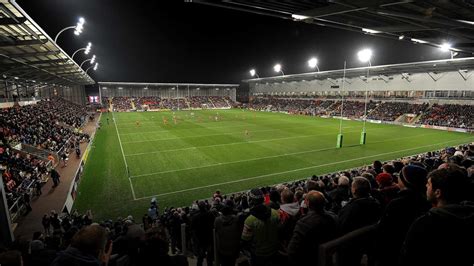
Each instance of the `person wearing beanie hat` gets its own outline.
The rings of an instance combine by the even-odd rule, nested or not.
[[[250,207],[250,215],[245,219],[244,226],[241,237],[245,247],[251,252],[251,265],[272,265],[276,261],[276,257],[279,246],[278,232],[280,223],[279,215],[277,211],[263,204],[264,202],[264,197],[263,192],[259,189],[252,189],[249,194]]]
[[[393,266],[398,265],[399,252],[403,244],[405,236],[414,220],[430,209],[430,205],[425,196],[425,188],[427,172],[424,168],[414,165],[409,165],[402,168],[398,184],[400,190],[395,198],[387,204],[383,215],[378,225],[378,232],[376,242],[376,250],[375,254],[378,265],[385,266]]]
[[[376,181],[378,185],[378,190],[377,188],[374,192],[374,197],[378,199],[383,207],[387,205],[390,201],[396,197],[399,190],[400,190],[398,186],[393,182],[393,178],[391,174],[387,173],[381,173],[376,176]]]
[[[402,181],[398,183],[400,188],[403,187],[407,187],[415,190],[420,191],[424,194],[426,189],[427,175],[428,174],[427,170],[419,166],[413,165],[408,165],[403,168],[401,172],[400,179]]]

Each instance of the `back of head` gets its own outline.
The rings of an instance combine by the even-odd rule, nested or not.
[[[91,255],[98,256],[101,250],[104,250],[107,241],[107,237],[105,229],[99,225],[91,225],[82,229],[74,235],[72,241],[71,246],[76,248],[83,252]]]
[[[283,190],[283,192],[281,194],[281,199],[283,204],[286,204],[294,202],[294,194],[291,190],[287,188],[288,189]]]
[[[249,201],[250,205],[254,206],[262,204],[264,201],[264,196],[263,192],[259,189],[252,189],[249,194]]]
[[[369,181],[364,177],[355,177],[353,180],[351,189],[352,191],[352,193],[355,198],[361,198],[370,196],[371,186]]]
[[[349,178],[345,176],[342,176],[338,178],[338,186],[347,187],[349,186],[350,182]]]
[[[432,171],[428,176],[431,183],[431,190],[435,192],[438,188],[441,192],[441,199],[448,203],[458,203],[467,199],[468,197],[467,193],[470,183],[465,170],[454,164],[450,164],[445,168],[443,168]]]
[[[317,191],[309,191],[306,195],[306,199],[308,206],[308,208],[319,213],[323,212],[324,211],[324,207],[326,200],[324,196],[321,192]]]
[[[423,193],[426,189],[427,177],[428,172],[423,168],[419,166],[413,165],[407,165],[402,169],[399,180],[402,182],[405,187],[410,188],[417,191],[423,191]]]

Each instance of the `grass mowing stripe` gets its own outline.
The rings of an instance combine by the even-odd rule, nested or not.
[[[223,132],[225,133],[207,134],[196,135],[185,137],[161,138],[162,139],[152,139],[135,141],[131,141],[121,142],[124,144],[134,143],[153,142],[168,140],[175,140],[180,139],[195,138],[212,136],[231,135],[235,135],[242,134],[242,132]],[[262,132],[282,131],[285,129],[291,129],[294,127],[285,128],[287,127],[283,128],[279,128],[262,130],[253,130],[249,133]],[[299,129],[317,128],[326,127],[324,126],[309,126],[305,127],[300,127]],[[354,128],[356,127],[354,126],[350,126],[352,127],[343,127],[343,129]],[[165,131],[168,132],[170,131]]]
[[[138,156],[142,155],[159,153],[166,152],[171,152],[189,150],[193,150],[199,148],[213,147],[226,146],[242,144],[246,144],[276,141],[277,140],[285,140],[290,139],[305,138],[309,137],[320,136],[332,135],[335,133],[330,133],[326,134],[318,134],[306,135],[291,137],[277,138],[269,139],[254,141],[247,141],[233,142],[222,144],[218,144],[203,146],[194,146],[185,148],[173,149],[149,152],[142,153],[128,154],[124,156]],[[349,132],[359,132],[357,131],[346,131]],[[376,129],[371,129],[374,130]]]
[[[296,172],[303,170],[313,169],[326,166],[332,165],[364,159],[383,156],[384,155],[395,154],[401,152],[419,149],[453,142],[459,142],[459,140],[448,141],[422,146],[390,152],[377,154],[345,160],[339,161],[318,165],[301,168],[285,171],[263,175],[246,178],[225,182],[198,187],[191,188],[182,190],[164,193],[151,196],[141,197],[133,200],[139,200],[146,199],[154,197],[158,197],[190,191],[197,190],[205,188],[214,187],[223,185],[237,183],[241,182],[260,178],[265,177]]]
[[[120,137],[120,135],[118,131],[116,120],[114,116],[114,113],[112,112],[113,121],[115,126],[116,131],[120,146],[120,147],[122,154],[123,160],[126,167],[126,170],[130,185],[132,193],[133,199],[136,199],[135,193],[132,182],[131,181],[130,177],[128,173],[129,170],[124,153],[121,140]]]
[[[146,176],[159,175],[157,174],[171,173],[190,170],[199,169],[210,167],[220,166],[225,165],[239,163],[246,162],[276,158],[288,156],[298,155],[317,152],[326,151],[336,149],[332,147],[323,148],[314,150],[310,150],[298,152],[281,154],[279,155],[259,157],[257,158],[234,161],[218,163],[195,167],[182,168],[178,169],[163,171],[144,174],[132,176],[129,178],[134,178]],[[370,144],[379,143],[383,143],[391,141],[405,139],[410,138],[410,139],[418,137],[424,137],[428,135],[432,135],[436,133],[432,133],[430,134],[423,134],[405,137],[388,139],[383,141],[378,141],[370,142]],[[347,147],[361,146],[359,145],[348,145]],[[324,135],[329,135],[328,133]],[[323,135],[318,135],[321,136]]]

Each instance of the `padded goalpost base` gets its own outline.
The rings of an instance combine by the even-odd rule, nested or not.
[[[360,143],[361,145],[365,145],[366,143],[366,132],[361,132]]]
[[[336,148],[342,148],[343,144],[343,134],[338,134],[337,139],[337,144]]]

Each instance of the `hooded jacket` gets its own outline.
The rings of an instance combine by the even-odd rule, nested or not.
[[[428,213],[417,219],[411,226],[406,236],[401,255],[401,265],[428,265],[432,266],[441,265],[471,266],[474,265],[474,203],[470,202],[465,202],[458,204],[451,204],[430,209]]]
[[[246,218],[241,238],[243,240],[252,242],[254,255],[264,257],[273,255],[277,252],[278,246],[279,215],[277,211],[262,204],[260,204],[250,209],[250,216]]]
[[[236,215],[224,215],[216,218],[214,223],[216,232],[217,246],[218,253],[228,256],[238,256],[240,249],[240,240],[242,229],[241,223]]]

